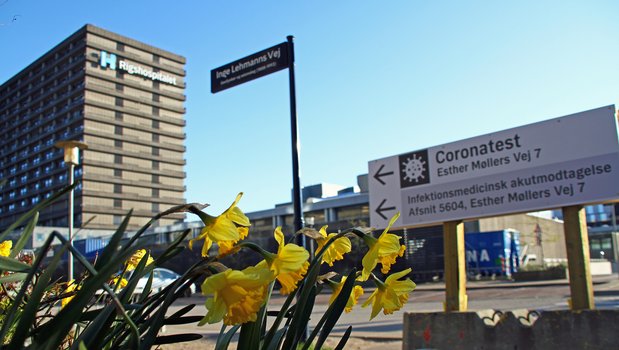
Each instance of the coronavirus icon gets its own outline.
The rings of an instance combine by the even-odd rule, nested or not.
[[[404,179],[410,182],[414,181],[417,183],[421,180],[425,178],[424,174],[425,164],[426,164],[421,158],[417,158],[414,154],[412,158],[407,158],[406,162],[402,164],[404,167],[402,170],[404,174]]]
[[[398,159],[400,164],[400,183],[402,188],[415,186],[429,183],[430,182],[428,158],[428,154],[427,150],[423,150],[400,155]]]

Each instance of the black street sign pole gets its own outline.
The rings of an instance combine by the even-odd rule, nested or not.
[[[287,36],[288,46],[289,77],[290,93],[291,127],[292,157],[293,194],[294,226],[295,233],[302,229],[303,225],[302,201],[300,185],[299,164],[299,149],[300,143],[298,139],[298,132],[296,106],[295,78],[294,71],[294,51],[293,36]],[[305,247],[305,242],[304,235],[299,235],[298,243],[304,247]]]
[[[303,228],[302,197],[300,187],[299,162],[299,151],[300,143],[298,139],[298,132],[296,108],[296,94],[295,87],[294,64],[294,51],[293,36],[287,36],[288,50],[290,98],[291,120],[292,163],[293,183],[293,199],[294,221],[294,227],[295,233]],[[307,249],[305,237],[302,233],[297,238],[297,244]],[[309,328],[305,324],[305,328],[301,335],[301,340],[304,341],[309,338]]]
[[[294,70],[294,55],[293,36],[287,36],[287,41],[211,70],[211,92],[216,93],[287,68],[289,72],[291,123],[293,191],[294,225],[295,233],[303,228],[303,219],[299,169],[299,151],[300,143],[298,139],[298,131],[296,109],[296,100]],[[306,247],[304,235],[299,235],[298,244]]]

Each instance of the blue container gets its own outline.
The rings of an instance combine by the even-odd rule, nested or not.
[[[468,272],[473,274],[490,275],[501,275],[508,276],[517,271],[519,264],[520,247],[519,238],[519,231],[509,229],[505,230],[488,232],[465,233],[466,259]]]

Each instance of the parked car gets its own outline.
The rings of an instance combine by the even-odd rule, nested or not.
[[[153,278],[151,286],[151,293],[157,293],[176,281],[180,276],[180,275],[171,270],[164,268],[154,268],[152,272]],[[142,294],[147,283],[150,275],[148,274],[139,279],[133,293],[133,298],[135,298]],[[191,284],[188,289],[186,289],[183,296],[188,297],[196,293],[196,288],[195,284]],[[105,294],[104,289],[99,289],[96,293],[97,298]],[[126,273],[125,279],[129,280],[133,271],[130,271]]]
[[[151,288],[151,291],[155,293],[160,291],[169,285],[175,282],[180,276],[180,275],[171,270],[164,268],[155,268],[152,272],[153,276]],[[148,274],[138,280],[138,282],[134,291],[134,294],[141,294],[143,291],[149,278]],[[196,293],[196,288],[194,284],[191,284],[189,288],[185,292],[184,296],[189,297]],[[126,278],[129,279],[130,275]]]

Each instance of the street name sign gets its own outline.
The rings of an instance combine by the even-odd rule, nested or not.
[[[269,48],[220,67],[211,71],[211,92],[215,93],[241,84],[284,69],[289,68],[288,45],[288,41]]]
[[[614,105],[604,107],[446,144],[371,161],[368,166],[369,175],[370,221],[372,227],[384,229],[395,212],[402,213],[393,227],[402,227],[435,224],[451,221],[557,208],[571,205],[588,204],[615,201],[619,199],[619,144]]]

